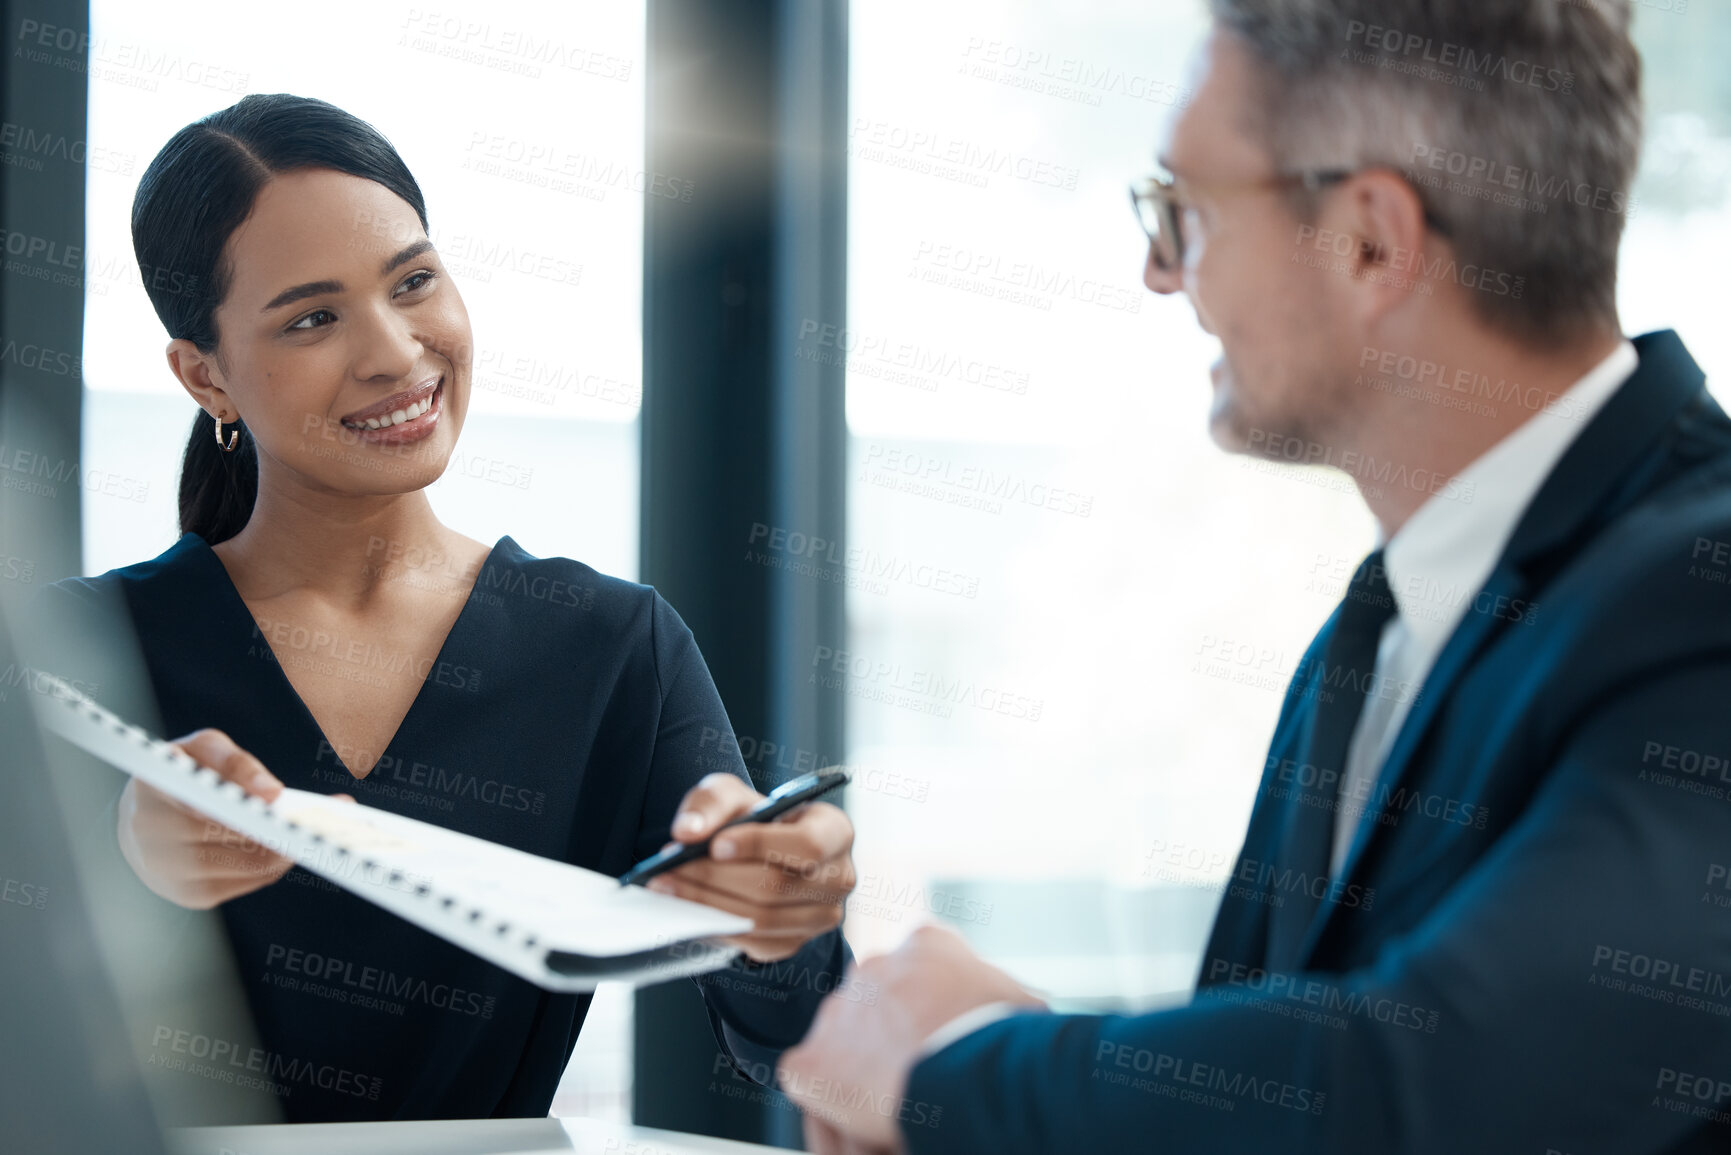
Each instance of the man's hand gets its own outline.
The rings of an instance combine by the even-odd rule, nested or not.
[[[855,831],[840,808],[814,801],[796,809],[777,822],[741,824],[713,840],[710,856],[653,879],[647,888],[748,917],[756,924],[753,932],[725,940],[759,963],[788,958],[809,940],[838,926],[857,877],[850,856]],[[681,843],[698,842],[764,799],[733,774],[715,773],[706,777],[684,797],[672,828],[672,838]]]
[[[1000,1001],[1038,1009],[1045,1005],[1000,970],[982,961],[954,931],[934,926],[918,928],[898,950],[853,966],[840,990],[873,991],[875,999],[845,999],[832,995],[820,1005],[812,1029],[800,1044],[784,1053],[778,1071],[782,1088],[806,1113],[806,1141],[812,1151],[825,1155],[903,1151],[900,1122],[929,1126],[941,1105],[909,1103],[904,1099],[908,1077],[929,1035],[964,1012]]]

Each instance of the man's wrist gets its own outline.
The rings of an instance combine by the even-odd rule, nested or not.
[[[1023,1010],[1034,1009],[1021,1004],[1002,1000],[975,1007],[949,1020],[927,1035],[915,1057],[915,1062],[939,1051],[969,1034],[1003,1018]]]

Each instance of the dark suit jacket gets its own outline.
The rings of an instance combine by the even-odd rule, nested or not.
[[[1731,421],[1705,391],[1703,375],[1673,332],[1637,338],[1640,367],[1581,433],[1542,486],[1484,586],[1437,660],[1395,741],[1338,881],[1312,921],[1285,935],[1269,912],[1295,878],[1263,877],[1291,823],[1332,817],[1305,804],[1290,772],[1333,619],[1318,634],[1279,720],[1238,867],[1203,958],[1198,996],[1188,1006],[1138,1017],[1022,1014],[978,1031],[919,1063],[910,1077],[903,1131],[913,1152],[1220,1152],[1675,1153],[1731,1149],[1731,521]]]

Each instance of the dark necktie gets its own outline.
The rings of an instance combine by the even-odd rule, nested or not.
[[[1324,647],[1320,672],[1300,671],[1293,681],[1297,691],[1313,672],[1312,693],[1301,706],[1298,723],[1302,728],[1300,766],[1292,775],[1286,806],[1285,835],[1266,890],[1270,903],[1269,967],[1278,971],[1295,969],[1309,928],[1327,892],[1331,843],[1350,742],[1370,689],[1383,627],[1396,609],[1380,549],[1371,553],[1355,571]]]

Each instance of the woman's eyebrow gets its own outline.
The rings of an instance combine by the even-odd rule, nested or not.
[[[300,284],[284,290],[262,307],[261,312],[266,312],[311,296],[329,293],[339,293],[345,290],[341,282],[333,280],[323,280]]]
[[[433,250],[434,246],[430,239],[423,238],[410,244],[387,260],[381,267],[381,275],[387,275],[401,265],[426,252]]]
[[[338,280],[321,280],[297,285],[286,289],[270,300],[260,311],[266,312],[308,297],[322,294],[344,292],[345,286]],[[387,275],[395,269],[422,254],[435,248],[430,240],[423,238],[407,246],[385,261],[381,268],[381,275]]]

